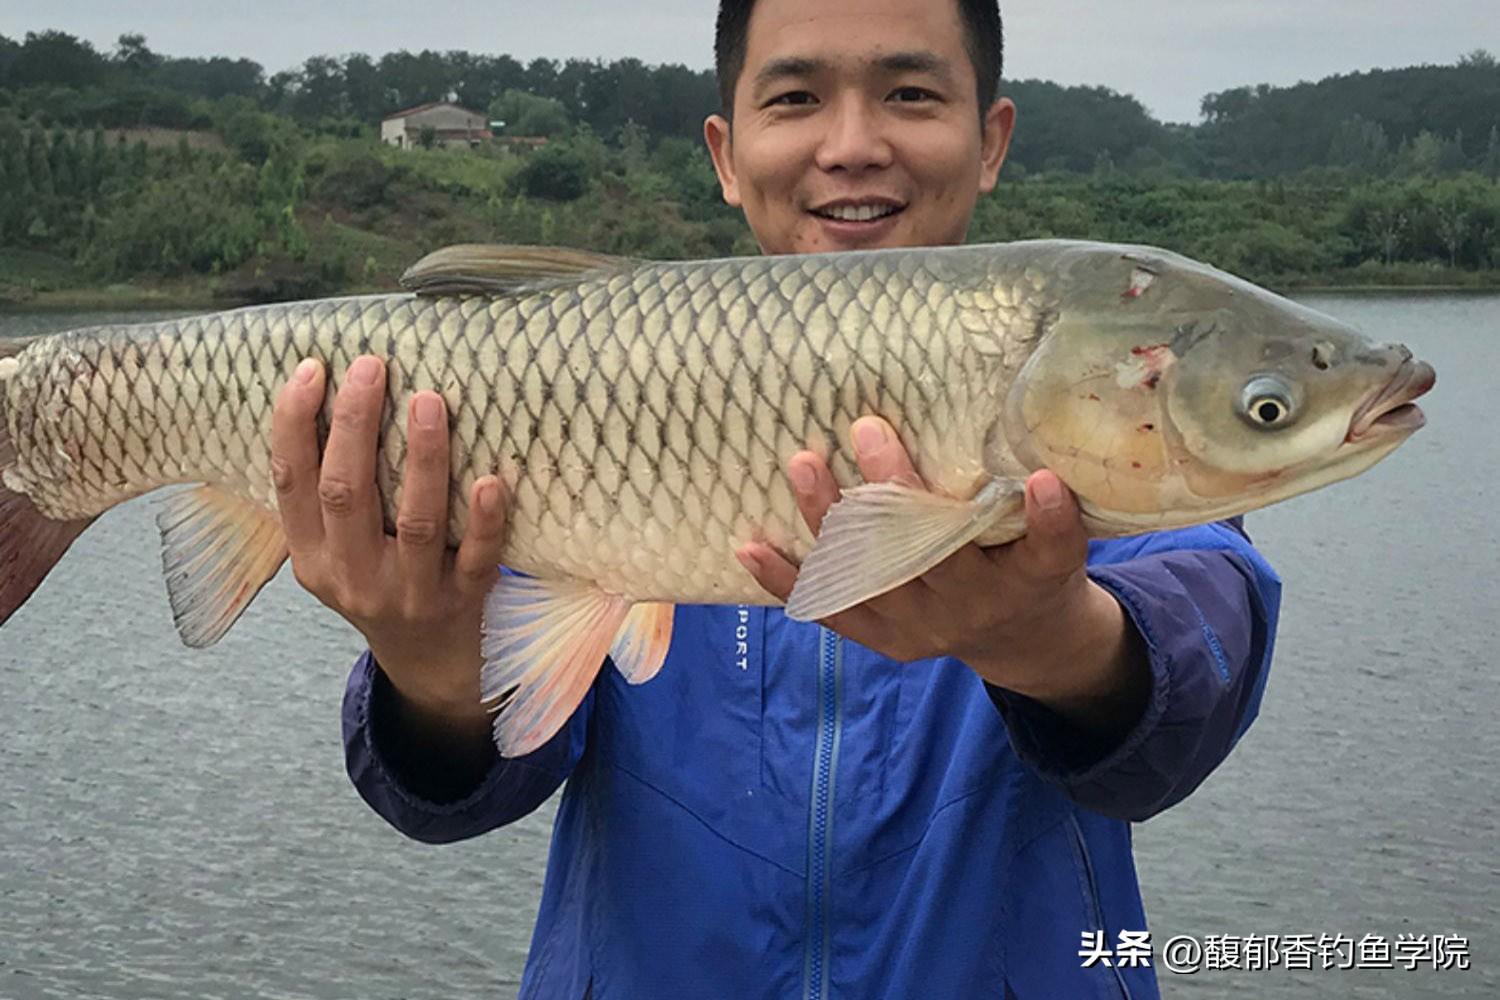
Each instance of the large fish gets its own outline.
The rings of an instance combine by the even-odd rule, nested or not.
[[[498,702],[496,744],[509,756],[539,747],[574,710],[608,654],[629,681],[644,682],[662,665],[676,603],[769,602],[732,553],[748,539],[764,540],[804,562],[787,613],[816,620],[911,580],[968,543],[1003,544],[1025,532],[1022,484],[1030,471],[1050,467],[1077,493],[1090,532],[1103,537],[1222,519],[1356,474],[1376,463],[1423,423],[1411,401],[1432,386],[1434,373],[1401,346],[1375,346],[1339,322],[1199,263],[1153,248],[1050,241],[984,246],[660,263],[537,248],[455,247],[432,254],[407,273],[409,293],[264,306],[158,323],[82,329],[0,348],[0,624],[10,617],[93,518],[120,501],[172,483],[202,484],[169,497],[159,515],[169,596],[183,641],[197,647],[217,641],[286,559],[267,453],[273,396],[302,357],[327,365],[330,401],[352,359],[369,352],[388,359],[388,398],[377,472],[388,528],[395,522],[406,443],[401,415],[413,391],[437,389],[449,405],[453,438],[450,540],[464,531],[468,488],[478,476],[498,471],[513,498],[506,563],[529,576],[503,578],[486,607],[484,698]],[[872,413],[894,424],[931,492],[860,482],[847,443],[851,422]],[[784,461],[803,447],[823,453],[846,490],[814,545],[784,479]]]

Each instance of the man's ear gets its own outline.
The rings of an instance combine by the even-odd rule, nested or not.
[[[736,176],[733,164],[731,127],[730,122],[720,115],[711,115],[704,122],[704,136],[721,188],[723,200],[730,206],[740,207],[741,203]]]
[[[993,103],[986,112],[983,121],[981,141],[981,168],[980,189],[982,193],[988,193],[994,189],[1014,131],[1016,119],[1016,105],[1008,98],[1000,98]]]

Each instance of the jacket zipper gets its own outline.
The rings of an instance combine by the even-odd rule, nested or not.
[[[1106,933],[1094,869],[1085,839],[1076,815],[1070,811],[1068,815],[1075,846],[1085,874],[1088,889],[1092,920],[1095,928]],[[1110,967],[1120,995],[1124,1000],[1132,1000],[1130,992],[1119,968],[1111,963]]]
[[[835,782],[841,734],[842,643],[839,635],[820,627],[818,675],[818,726],[809,805],[807,882],[807,935],[805,941],[803,997],[807,1000],[827,1000],[829,993],[829,961],[831,949],[830,902],[831,841],[833,827]]]

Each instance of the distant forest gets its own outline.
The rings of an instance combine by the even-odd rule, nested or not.
[[[719,103],[712,73],[630,59],[521,62],[509,56],[430,51],[312,58],[295,70],[270,74],[246,58],[177,58],[154,52],[141,35],[123,35],[110,53],[63,32],[43,31],[17,41],[0,36],[0,299],[113,282],[195,282],[224,298],[266,298],[388,285],[403,263],[435,243],[457,238],[562,243],[661,257],[754,251],[739,215],[722,205],[700,140],[701,122]],[[1066,87],[1040,80],[1003,81],[1022,116],[999,193],[983,202],[972,235],[976,239],[1066,236],[1157,243],[1272,283],[1492,283],[1500,256],[1500,63],[1481,49],[1447,65],[1354,73],[1289,87],[1246,86],[1204,96],[1197,125],[1159,123],[1133,97],[1100,87]],[[377,143],[380,118],[408,106],[449,98],[506,124],[496,134],[548,138],[537,150],[496,144],[476,150],[395,150]]]

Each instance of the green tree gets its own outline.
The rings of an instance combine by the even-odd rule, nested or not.
[[[1414,138],[1403,142],[1396,158],[1396,172],[1398,176],[1406,177],[1435,176],[1439,171],[1445,154],[1444,142],[1440,137],[1429,131],[1424,130]]]
[[[261,164],[278,148],[291,145],[295,128],[287,120],[259,111],[249,100],[233,99],[222,105],[218,131],[231,150],[240,158],[252,164]]]
[[[20,52],[20,45],[13,40],[0,34],[0,88],[10,86],[12,67]]]
[[[375,63],[368,55],[357,54],[346,57],[342,69],[345,95],[344,104],[348,114],[368,123],[378,122],[385,113],[394,109],[387,106],[388,102],[386,88]]]
[[[293,147],[284,146],[275,148],[259,170],[255,202],[256,213],[272,246],[282,248],[295,260],[304,259],[308,249],[307,235],[297,218],[296,211],[305,193],[304,167],[300,151]]]
[[[176,93],[215,100],[231,97],[247,98],[260,100],[267,97],[267,84],[262,67],[252,60],[240,58],[213,57],[209,58],[164,58],[152,77],[156,85]]]
[[[1367,233],[1376,240],[1381,252],[1383,263],[1388,267],[1393,264],[1400,247],[1402,235],[1408,227],[1409,219],[1405,212],[1393,206],[1384,206],[1368,212],[1366,226]]]
[[[350,112],[345,90],[343,68],[337,60],[327,56],[315,56],[306,60],[296,75],[296,83],[292,98],[292,111],[298,116],[305,119],[345,116]]]
[[[488,112],[491,119],[504,122],[503,133],[508,136],[542,137],[553,138],[565,134],[571,125],[568,113],[562,102],[554,98],[540,96],[516,89],[509,89],[489,104]]]
[[[80,179],[82,169],[74,142],[68,132],[58,132],[53,135],[50,142],[47,157],[55,191],[61,196],[74,196],[80,193],[82,186]]]
[[[1005,81],[1002,92],[1014,99],[1025,117],[1025,127],[1018,128],[1007,160],[1025,167],[1028,171],[1058,169],[1079,173],[1092,172],[1102,152],[1115,164],[1123,163],[1135,150],[1152,147],[1165,155],[1173,146],[1164,127],[1153,119],[1136,99],[1102,87],[1063,87],[1045,80]]]
[[[27,146],[27,171],[32,188],[41,197],[50,197],[56,194],[55,184],[50,162],[48,145],[45,134],[40,128],[34,128],[28,133]]]
[[[87,149],[81,156],[83,166],[85,190],[91,195],[97,194],[108,170],[109,151],[104,130],[96,126],[91,132]]]
[[[145,36],[137,33],[127,33],[119,35],[112,61],[131,75],[137,78],[142,78],[150,75],[163,63],[162,57],[150,50]]]
[[[37,33],[27,33],[9,68],[9,86],[23,86],[53,84],[71,87],[86,87],[101,83],[105,77],[106,62],[90,43],[64,32],[48,30]]]
[[[1340,124],[1332,140],[1328,158],[1328,164],[1347,168],[1363,173],[1378,173],[1386,170],[1390,153],[1388,137],[1383,126],[1357,114]]]
[[[530,154],[516,177],[520,190],[528,197],[554,201],[573,201],[583,196],[589,185],[589,170],[586,155],[569,143],[551,143]]]
[[[1493,181],[1500,180],[1500,126],[1492,126],[1489,133],[1486,151],[1481,166],[1481,173]]]

